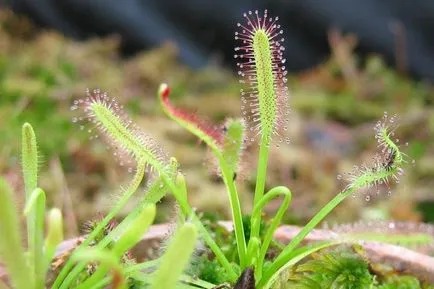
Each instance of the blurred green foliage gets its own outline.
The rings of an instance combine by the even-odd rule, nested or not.
[[[78,223],[90,218],[95,211],[105,212],[108,203],[100,193],[107,191],[119,172],[127,174],[108,158],[101,144],[90,144],[88,134],[71,121],[74,113],[69,110],[73,100],[83,97],[86,88],[100,88],[114,96],[119,94],[120,100],[139,123],[157,137],[164,140],[170,152],[179,159],[185,169],[191,185],[191,198],[194,205],[203,210],[217,211],[227,216],[226,198],[217,177],[201,167],[207,152],[200,145],[198,150],[186,149],[197,144],[197,140],[177,130],[161,114],[155,95],[160,82],[168,82],[173,89],[173,100],[220,124],[226,117],[240,116],[238,82],[235,75],[215,65],[196,72],[178,63],[176,47],[168,43],[157,49],[143,52],[128,58],[123,58],[118,51],[120,40],[115,36],[103,39],[92,39],[81,42],[71,40],[57,33],[36,27],[24,18],[0,9],[0,119],[4,122],[0,127],[0,174],[19,174],[18,134],[23,121],[32,123],[39,138],[39,147],[49,168],[42,171],[41,182],[48,182],[47,193],[49,202],[56,202],[55,192],[68,187]],[[434,147],[430,145],[434,140],[434,93],[429,83],[415,80],[390,68],[376,55],[361,60],[354,52],[357,43],[353,36],[342,36],[335,30],[329,34],[331,57],[315,68],[289,77],[292,109],[290,128],[292,144],[272,152],[267,186],[279,184],[290,185],[294,188],[294,205],[287,219],[296,222],[303,222],[341,188],[334,176],[351,169],[352,164],[364,162],[365,155],[371,155],[376,146],[370,128],[385,111],[399,114],[402,123],[399,134],[403,136],[401,143],[409,142],[406,154],[417,161],[415,166],[410,166],[402,182],[406,184],[392,199],[371,201],[369,213],[357,200],[349,200],[346,209],[338,208],[331,219],[349,221],[372,215],[403,220],[422,220],[432,209],[432,192],[430,188],[434,187]],[[312,125],[319,128],[322,136],[332,140],[331,144],[345,145],[330,148],[330,143],[320,138],[317,145],[308,135]],[[51,162],[60,156],[65,180],[59,183]],[[248,159],[245,172],[240,172],[249,179],[256,160]],[[248,193],[240,198],[251,198]],[[269,211],[276,210],[271,204]],[[423,215],[417,210],[423,208]]]

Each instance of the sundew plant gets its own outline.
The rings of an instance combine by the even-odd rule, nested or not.
[[[135,169],[131,183],[119,191],[120,198],[107,215],[91,226],[89,233],[66,258],[50,286],[54,289],[78,288],[83,289],[110,288],[213,288],[260,289],[273,287],[280,274],[314,252],[339,244],[355,242],[352,238],[335,239],[308,246],[301,246],[301,242],[335,208],[349,196],[359,191],[398,180],[405,158],[393,136],[396,125],[395,117],[386,115],[374,127],[379,149],[371,164],[358,167],[344,176],[349,184],[323,207],[272,260],[266,258],[275,233],[291,203],[292,194],[289,188],[281,185],[265,191],[269,150],[289,141],[285,134],[290,117],[288,108],[289,94],[286,84],[286,73],[282,31],[277,19],[256,11],[246,13],[244,23],[239,23],[234,37],[237,42],[235,58],[241,79],[241,103],[242,119],[228,119],[223,126],[215,126],[193,114],[173,105],[170,100],[170,87],[162,83],[157,93],[163,111],[174,121],[205,143],[215,157],[220,175],[226,187],[231,209],[237,256],[235,262],[226,256],[188,201],[187,183],[176,159],[172,157],[149,135],[145,133],[129,119],[116,99],[99,90],[88,90],[85,97],[74,101],[71,110],[81,112],[73,121],[87,122],[88,131],[107,142],[114,150],[113,154],[124,159]],[[55,254],[55,248],[62,240],[62,213],[56,209],[49,212],[47,233],[44,240],[45,193],[37,184],[38,161],[36,137],[31,126],[26,123],[23,127],[22,162],[26,196],[27,249],[21,248],[17,212],[14,208],[10,190],[4,181],[0,181],[0,228],[3,236],[0,240],[0,253],[9,274],[9,285],[0,282],[0,288],[43,288],[47,285],[46,275]],[[173,194],[179,208],[174,233],[162,255],[155,260],[138,263],[132,261],[127,251],[137,243],[153,221],[157,203],[168,193]],[[250,234],[247,240],[236,181],[246,145],[258,144],[258,159],[253,203],[250,215]],[[206,245],[227,276],[228,285],[214,284],[192,278],[183,273],[198,241]],[[283,199],[267,228],[261,228],[264,207],[275,198]],[[130,213],[117,225],[112,225],[112,221],[134,194],[140,194],[141,199]],[[138,192],[146,174],[149,180],[144,193]],[[352,262],[350,257],[340,263]]]
[[[70,256],[56,256],[56,248],[63,239],[63,224],[61,211],[55,208],[51,209],[47,216],[47,226],[45,230],[45,193],[38,185],[38,159],[37,140],[32,126],[26,122],[22,129],[22,168],[26,199],[23,215],[26,219],[27,231],[27,245],[25,250],[20,244],[22,239],[19,222],[20,216],[13,200],[12,190],[4,179],[0,178],[0,256],[8,274],[8,282],[0,281],[0,288],[34,289],[50,288],[104,288],[109,285],[113,288],[137,288],[137,286],[147,286],[151,288],[174,288],[194,249],[197,237],[197,228],[190,222],[179,223],[164,253],[158,260],[158,269],[153,271],[152,275],[141,273],[144,269],[154,267],[157,262],[135,263],[129,254],[129,249],[139,242],[153,221],[156,213],[155,200],[161,197],[161,183],[155,183],[149,187],[147,195],[119,225],[115,226],[112,219],[125,204],[126,200],[138,189],[145,172],[145,163],[138,161],[136,175],[129,186],[122,190],[123,197],[104,219],[88,224],[90,231],[86,238],[78,243]],[[49,285],[48,274],[59,261],[64,267],[53,282]],[[183,251],[177,250],[182,245]],[[172,265],[176,259],[176,266]],[[166,169],[171,170],[172,165]]]

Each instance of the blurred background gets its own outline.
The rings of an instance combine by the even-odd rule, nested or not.
[[[19,149],[21,124],[26,121],[32,123],[39,138],[41,178],[40,184],[48,194],[49,205],[61,207],[66,217],[68,235],[78,235],[84,221],[94,218],[110,209],[121,184],[128,181],[131,174],[102,142],[93,140],[72,121],[74,114],[70,107],[74,100],[84,97],[85,88],[99,88],[118,98],[136,123],[155,136],[170,154],[178,158],[188,182],[191,203],[200,210],[217,213],[223,218],[229,218],[228,200],[223,184],[213,173],[206,148],[194,138],[164,116],[157,101],[156,92],[161,82],[167,82],[173,88],[173,102],[221,125],[226,117],[240,116],[239,87],[233,55],[235,23],[243,21],[242,12],[268,9],[270,16],[279,16],[284,33],[289,81],[291,113],[289,136],[292,143],[272,149],[267,186],[288,185],[294,193],[293,203],[286,216],[286,223],[304,224],[312,215],[346,185],[336,177],[371,159],[376,150],[373,127],[385,111],[399,116],[400,124],[397,134],[410,161],[398,186],[378,188],[380,192],[362,192],[338,207],[328,219],[330,223],[346,223],[358,220],[389,219],[434,222],[434,91],[432,85],[434,78],[434,44],[431,35],[434,30],[434,2],[422,0],[409,1],[339,0],[243,1],[95,0],[9,0],[0,5],[0,172],[6,177],[22,198]],[[256,161],[255,147],[249,147],[239,189],[245,212],[249,212],[253,192]],[[159,221],[163,222],[170,217],[174,200],[169,197],[160,204]],[[279,203],[274,203],[267,209],[272,212]]]

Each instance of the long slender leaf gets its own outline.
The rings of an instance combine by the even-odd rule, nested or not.
[[[197,237],[197,229],[192,223],[185,223],[176,233],[166,252],[163,256],[159,267],[152,282],[152,289],[158,289],[162,288],[169,289],[175,288],[181,274],[189,260],[194,249]]]
[[[23,289],[34,288],[33,279],[30,271],[27,265],[24,253],[24,249],[21,245],[21,237],[17,211],[12,198],[12,192],[5,180],[0,177],[0,230],[1,234],[0,241],[0,256],[6,266],[6,269],[9,275],[11,282],[16,289]]]
[[[45,287],[45,267],[46,267],[43,249],[44,243],[44,224],[46,200],[46,196],[44,191],[40,188],[36,188],[32,193],[28,199],[24,211],[24,213],[28,219],[28,226],[31,222],[32,232],[32,241],[33,250],[31,254],[33,261],[35,284],[35,288],[41,289]],[[30,246],[29,249],[32,249]]]
[[[139,216],[133,221],[129,227],[116,243],[111,251],[118,259],[121,258],[124,253],[139,242],[142,236],[147,230],[152,223],[155,217],[156,210],[156,206],[153,204],[149,204],[144,208]],[[84,289],[91,288],[103,279],[105,275],[108,271],[108,267],[100,267],[94,272],[92,276],[84,282],[77,287],[80,289]]]
[[[38,173],[38,156],[36,135],[32,127],[29,123],[25,123],[22,128],[22,169],[24,182],[25,186],[26,204],[34,201],[31,201],[32,195],[35,199],[34,191],[37,189]],[[27,238],[30,263],[32,273],[37,280],[35,284],[36,288],[43,288],[43,284],[41,278],[43,267],[43,254],[42,249],[43,241],[43,222],[41,223],[37,215],[40,208],[40,204],[39,201],[36,209],[26,215],[27,221]]]

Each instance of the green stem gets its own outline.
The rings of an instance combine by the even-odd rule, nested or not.
[[[211,235],[203,225],[202,223],[188,203],[188,201],[184,198],[182,193],[173,183],[167,176],[162,173],[161,175],[165,183],[172,192],[176,199],[184,215],[191,216],[193,222],[197,227],[202,237],[213,252],[216,258],[225,269],[228,273],[233,281],[238,277],[235,273],[231,265],[220,248],[216,243]]]
[[[163,183],[161,179],[157,179],[152,185],[142,198],[138,203],[139,204],[111,231],[97,244],[97,248],[102,249],[106,247],[109,243],[118,238],[119,238],[132,221],[138,216],[143,209],[143,207],[149,204],[155,204],[160,201],[165,194],[166,187],[162,185]]]
[[[132,181],[120,200],[112,210],[105,217],[89,235],[78,248],[83,248],[89,245],[94,239],[106,226],[119,212],[126,204],[130,198],[137,190],[144,176],[145,167],[146,165],[144,161],[139,161],[137,166],[137,170],[135,175]],[[74,266],[74,262],[70,258],[65,265],[57,277],[51,289],[67,289],[75,278],[81,271],[72,271],[76,274],[69,274],[71,270]]]
[[[162,259],[156,259],[148,261],[141,263],[135,264],[124,268],[126,279],[131,277],[135,275],[137,273],[141,273],[148,269],[152,268],[152,267],[156,268],[160,263]],[[93,287],[93,289],[100,288],[106,288],[105,286],[109,284],[112,279],[111,275],[106,277]],[[148,283],[150,281],[149,279],[149,275],[146,275]]]
[[[189,205],[187,201],[183,196],[184,196],[173,183],[170,177],[166,173],[162,172],[160,175],[165,185],[170,189],[177,200],[183,213],[187,216],[191,214],[193,223],[197,226],[200,233],[202,237],[213,252],[216,256],[217,259],[227,271],[230,275],[234,281],[237,277],[232,267],[227,259],[212,237],[200,221],[198,217],[193,213],[193,209]],[[60,289],[66,289],[83,269],[85,265],[84,263],[79,263],[74,270],[70,272],[68,276],[62,278],[65,279],[61,285]],[[110,238],[106,238],[97,246],[104,246],[108,244]],[[73,264],[69,267],[67,274],[71,268],[72,268]],[[97,234],[90,233],[93,237]],[[53,289],[58,288],[53,285]],[[113,212],[111,210],[110,214]],[[67,263],[65,267],[69,264]],[[86,240],[88,240],[90,236]]]
[[[160,187],[162,182],[159,178],[152,186],[140,202],[138,206],[122,220],[120,224],[117,226],[96,245],[96,249],[102,249],[106,247],[116,238],[120,237],[125,230],[130,224],[140,213],[145,205],[150,203],[155,204],[164,196],[158,192],[165,189]],[[75,266],[73,270],[69,273],[64,282],[69,283],[77,277],[83,270],[86,266],[86,262],[82,262]]]
[[[74,256],[74,260],[80,260],[86,262],[93,262],[98,261],[99,263],[97,271],[93,274],[91,278],[87,279],[86,282],[79,284],[75,289],[84,288],[88,289],[90,288],[94,289],[100,283],[105,279],[105,276],[111,269],[113,273],[110,279],[113,280],[113,275],[115,274],[121,277],[116,282],[117,284],[116,289],[126,289],[125,279],[125,275],[126,275],[122,266],[119,262],[119,258],[113,252],[109,251],[105,251],[92,248],[88,248],[81,250]],[[106,272],[101,274],[100,278],[94,282],[96,284],[88,284],[87,280],[88,281],[97,276],[99,272]]]
[[[273,288],[274,283],[281,273],[285,271],[290,270],[289,268],[293,266],[299,262],[313,253],[323,249],[343,243],[346,241],[338,240],[336,241],[327,241],[318,243],[308,246],[298,248],[291,253],[289,261],[285,263],[285,265],[275,272],[271,277],[271,278],[266,281],[262,278],[257,282],[256,289],[268,289]]]
[[[256,208],[257,204],[261,199],[264,194],[266,179],[267,165],[268,161],[269,147],[269,142],[264,136],[261,140],[259,151],[258,164],[257,171],[256,184],[253,207]],[[260,222],[262,213],[262,208],[252,213],[251,220],[252,227],[251,225],[251,232],[250,237],[259,237],[260,226]]]
[[[170,109],[165,101],[160,86],[159,96],[164,112],[173,120],[189,131],[207,144],[217,159],[218,159],[224,182],[226,186],[229,197],[231,208],[235,234],[238,253],[241,265],[246,264],[246,244],[242,218],[241,208],[237,191],[235,184],[233,180],[234,173],[230,167],[227,164],[220,150],[215,141],[215,139],[200,129],[194,124],[179,117]],[[220,254],[221,250],[216,251],[213,249],[214,253]],[[214,242],[210,237],[210,241]],[[229,272],[233,272],[232,268]],[[218,248],[217,244],[215,248]],[[225,268],[228,265],[224,265]]]
[[[226,185],[229,196],[230,203],[236,240],[238,253],[240,261],[241,268],[244,269],[247,265],[247,249],[242,218],[242,214],[241,207],[237,191],[235,184],[233,180],[233,173],[231,169],[227,166],[226,162],[220,153],[215,153],[216,157],[219,159],[220,167],[225,185]]]
[[[111,255],[114,260],[113,264],[118,264],[120,260],[125,253],[139,242],[143,235],[153,223],[155,216],[156,208],[155,204],[149,204],[142,209],[140,213],[130,224],[125,232],[116,242],[113,247],[105,254]],[[93,288],[99,281],[103,279],[105,275],[109,272],[110,266],[101,266],[86,280],[79,285],[76,289],[82,289]]]
[[[188,262],[194,250],[197,238],[197,227],[191,223],[186,223],[181,227],[179,228],[171,240],[164,255],[161,257],[161,261],[157,270],[151,283],[152,284],[151,288],[155,289],[166,288],[175,288],[181,274]]]
[[[305,226],[291,241],[279,255],[267,270],[265,271],[263,276],[259,282],[259,284],[263,285],[269,280],[272,275],[288,262],[291,258],[291,253],[316,226],[338,205],[347,197],[354,192],[354,188],[350,188],[346,190],[339,193],[310,220]]]
[[[253,211],[261,209],[273,199],[283,194],[284,199],[276,214],[271,223],[266,233],[264,238],[263,243],[260,249],[259,256],[255,272],[258,280],[262,277],[262,271],[264,259],[269,247],[271,243],[275,232],[277,228],[280,224],[283,217],[290,204],[292,197],[292,193],[288,188],[283,186],[279,186],[272,189],[257,203],[257,207],[255,207]]]

